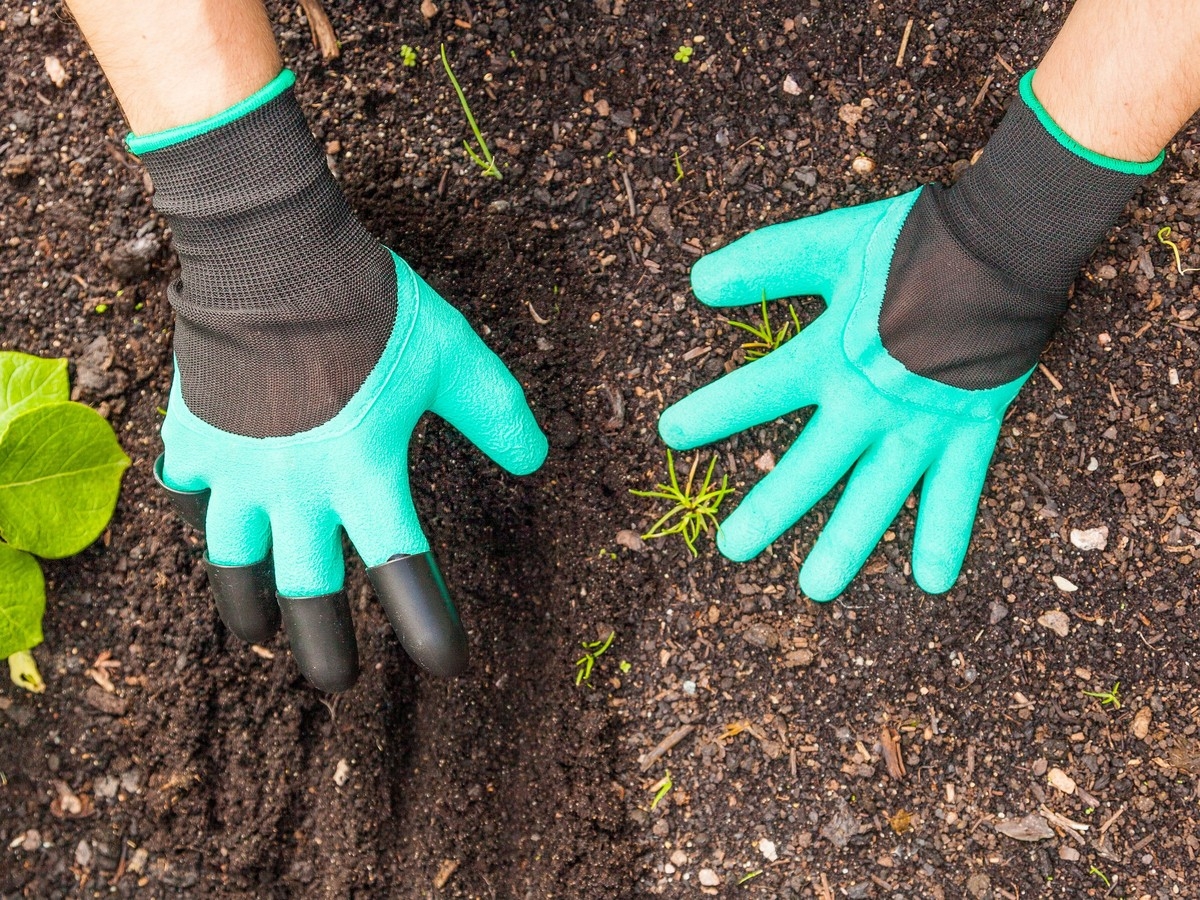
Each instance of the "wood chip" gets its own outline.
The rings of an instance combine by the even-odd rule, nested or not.
[[[881,731],[880,739],[884,758],[889,775],[894,779],[898,780],[904,777],[906,772],[903,760],[899,734],[895,729],[889,726],[884,726]]]
[[[442,890],[455,873],[460,864],[457,860],[447,859],[442,862],[436,875],[433,881],[433,886],[435,890]]]
[[[1055,838],[1055,833],[1042,816],[1036,813],[1032,813],[1020,819],[999,821],[994,826],[997,831],[1015,840],[1031,842]]]
[[[1067,615],[1061,611],[1056,609],[1047,612],[1040,616],[1037,621],[1041,625],[1053,631],[1061,637],[1068,636],[1070,629],[1070,621]]]
[[[647,549],[647,545],[640,535],[635,531],[624,529],[616,533],[615,540],[618,545],[635,552],[643,552]]]
[[[693,724],[687,724],[680,727],[672,732],[640,759],[640,770],[645,773],[660,758],[693,732],[697,726]]]
[[[421,13],[426,20],[430,20],[438,14],[440,8],[431,0],[422,0],[420,7]]]
[[[118,717],[125,714],[128,704],[127,700],[114,694],[107,693],[104,689],[97,685],[91,685],[85,693],[84,699],[92,707],[107,714]]]
[[[1142,707],[1135,715],[1130,727],[1130,732],[1133,737],[1139,740],[1144,740],[1148,733],[1152,718],[1152,713],[1150,707]]]
[[[323,59],[330,60],[340,57],[340,44],[329,18],[319,0],[299,0],[300,4],[308,21],[314,44],[320,51]]]
[[[58,58],[54,56],[46,56],[44,59],[44,65],[46,73],[56,88],[62,88],[66,83],[68,79],[67,73]]]
[[[1066,772],[1057,767],[1052,767],[1047,774],[1047,782],[1056,789],[1068,795],[1074,794],[1076,790],[1076,782]]]
[[[895,62],[895,66],[899,68],[903,66],[904,57],[912,30],[914,22],[914,19],[910,17],[906,24]]]
[[[1075,840],[1082,846],[1086,846],[1086,842],[1080,833],[1088,831],[1090,826],[1082,823],[1075,822],[1051,810],[1043,804],[1039,808],[1039,812],[1051,824],[1061,829],[1070,837]]]

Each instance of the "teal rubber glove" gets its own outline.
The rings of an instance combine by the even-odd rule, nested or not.
[[[944,592],[953,585],[965,554],[978,501],[1004,412],[1029,374],[991,390],[967,391],[911,373],[884,349],[877,329],[894,246],[919,192],[761,229],[699,260],[692,270],[692,288],[701,302],[721,308],[801,295],[820,295],[828,307],[814,322],[780,348],[684,398],[663,413],[658,430],[668,445],[685,451],[813,405],[817,409],[795,443],[720,526],[716,540],[721,551],[736,562],[752,559],[797,521],[849,472],[846,488],[800,572],[800,589],[816,601],[836,598],[856,574],[919,481],[923,480],[911,567],[917,583],[928,592]]]
[[[530,473],[542,463],[548,447],[517,382],[460,315],[404,262],[365,231],[346,203],[292,91],[294,77],[286,70],[256,94],[210,120],[127,141],[155,180],[155,205],[170,222],[182,276],[168,290],[176,314],[174,379],[162,434],[165,449],[155,473],[189,523],[206,531],[208,576],[222,620],[240,638],[257,643],[269,638],[283,621],[300,672],[323,691],[345,691],[358,677],[358,653],[344,582],[343,535],[352,543],[403,646],[418,663],[435,674],[454,675],[466,664],[467,638],[414,511],[408,480],[408,446],[414,426],[427,410],[440,415],[503,467],[516,474]]]
[[[912,561],[914,580],[931,594],[949,590],[961,569],[988,466],[1006,409],[1030,375],[1066,306],[1069,289],[1081,266],[1164,155],[1138,163],[1105,157],[1078,144],[1056,124],[1034,94],[1029,72],[982,157],[948,190],[936,184],[896,198],[761,229],[698,261],[692,272],[693,290],[707,305],[730,306],[800,295],[820,295],[828,306],[815,322],[779,349],[687,397],[662,413],[659,429],[664,441],[678,449],[692,448],[807,407],[817,408],[796,442],[719,528],[717,542],[724,555],[740,562],[755,557],[847,475],[845,489],[800,572],[800,587],[813,600],[830,601],[846,588],[917,485],[921,485]]]

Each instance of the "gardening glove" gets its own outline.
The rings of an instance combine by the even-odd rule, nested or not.
[[[800,572],[800,588],[812,599],[828,602],[845,590],[915,487],[922,482],[912,561],[915,582],[931,594],[953,586],[964,558],[985,475],[1006,409],[1030,374],[1067,302],[1067,292],[1081,266],[1147,174],[1162,162],[1130,163],[1100,156],[1075,143],[1056,125],[1032,93],[1031,71],[981,159],[948,190],[934,184],[898,197],[765,228],[699,260],[691,272],[693,291],[706,304],[725,307],[799,295],[820,295],[827,307],[815,322],[782,347],[682,399],[663,413],[658,428],[667,445],[688,450],[812,405],[817,408],[794,444],[718,529],[718,546],[727,557],[741,562],[756,556],[848,475],[844,491]]]
[[[456,674],[465,665],[466,637],[417,519],[409,489],[407,448],[412,430],[426,409],[441,415],[501,466],[516,474],[530,473],[542,463],[548,447],[517,382],[462,318],[401,259],[367,234],[347,206],[291,89],[295,78],[286,70],[258,93],[220,115],[196,124],[127,140],[155,182],[155,207],[170,221],[182,274],[168,289],[176,313],[175,376],[162,433],[165,450],[154,471],[188,521],[205,532],[207,569],[219,612],[230,630],[246,641],[263,642],[275,632],[282,616],[299,669],[319,689],[336,692],[351,687],[358,672],[357,647],[344,585],[343,530],[368,568],[368,575],[403,646],[418,663],[436,674]]]

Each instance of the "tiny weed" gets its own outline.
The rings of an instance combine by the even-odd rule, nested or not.
[[[738,880],[737,885],[742,885],[747,883],[753,879],[762,875],[764,870],[758,869],[749,872],[744,875]]]
[[[1180,275],[1184,275],[1200,271],[1200,268],[1184,268],[1182,264],[1180,251],[1176,243],[1168,239],[1172,230],[1170,226],[1163,226],[1157,233],[1157,238],[1161,245],[1170,247],[1173,253],[1177,269]]]
[[[1119,682],[1115,682],[1111,689],[1104,691],[1081,691],[1084,695],[1095,698],[1100,700],[1102,707],[1112,705],[1115,710],[1120,709],[1121,705],[1119,694]]]
[[[103,314],[107,312],[110,306],[106,303],[99,303],[95,306],[94,311],[98,314]]]
[[[445,70],[451,82],[480,150],[476,152],[468,141],[464,139],[463,144],[470,158],[481,170],[481,175],[485,177],[492,177],[502,181],[502,176],[465,97],[464,93],[448,62],[445,45],[441,44],[441,58]]]
[[[652,525],[642,538],[647,539],[665,537],[672,534],[681,534],[693,557],[698,555],[695,543],[702,531],[707,533],[710,520],[716,527],[716,514],[723,499],[734,490],[728,486],[728,475],[722,476],[721,487],[713,486],[713,475],[717,457],[712,457],[700,489],[693,494],[694,480],[700,458],[698,454],[694,460],[685,483],[681,490],[672,454],[668,448],[667,455],[670,484],[658,483],[652,491],[630,491],[636,496],[664,499],[674,504],[672,508]]]
[[[406,67],[415,67],[417,63],[417,54],[415,48],[403,43],[400,49],[401,59],[402,65]]]
[[[632,664],[626,660],[622,660],[619,664],[618,669],[624,674],[628,674],[632,668]]]
[[[685,179],[686,174],[683,168],[680,155],[678,151],[675,151],[673,158],[673,162],[676,173],[675,181],[679,182]]]
[[[1107,888],[1111,888],[1111,881],[1102,870],[1095,866],[1092,866],[1089,870],[1089,874],[1093,875],[1102,880],[1106,887]]]
[[[598,554],[598,558],[604,559],[617,560],[617,555],[615,552],[611,551],[606,548],[600,548]]]
[[[581,645],[585,651],[583,656],[578,659],[575,664],[576,668],[575,685],[579,686],[585,683],[590,687],[590,678],[596,662],[610,647],[615,637],[615,631],[612,631],[605,639],[591,642],[583,642]]]
[[[686,64],[690,61],[694,51],[694,48],[686,45],[681,45],[674,54],[673,59],[678,62]]]
[[[752,361],[760,358],[777,349],[795,334],[789,334],[794,325],[796,335],[801,329],[799,318],[793,306],[788,304],[791,321],[786,321],[778,329],[774,329],[769,318],[766,295],[764,290],[761,306],[762,325],[754,325],[734,320],[728,320],[730,325],[747,332],[756,339],[741,345],[747,361]]]
[[[673,781],[669,770],[666,770],[665,776],[650,789],[656,791],[650,807],[652,812],[660,802],[673,788]]]

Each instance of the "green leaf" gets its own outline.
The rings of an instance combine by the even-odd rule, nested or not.
[[[65,402],[36,407],[14,417],[0,439],[0,537],[15,547],[48,558],[60,558],[79,552],[100,535],[111,517],[117,499],[121,476],[129,464],[108,422],[95,411],[79,403]]]
[[[67,361],[63,359],[45,359],[14,351],[2,351],[0,355],[0,435],[11,419],[22,412],[44,404],[66,401],[70,398],[67,374]]]
[[[43,639],[41,624],[45,606],[45,592],[43,575],[37,560],[29,554],[0,542],[0,658],[7,658],[16,653],[27,650],[41,643]]]

